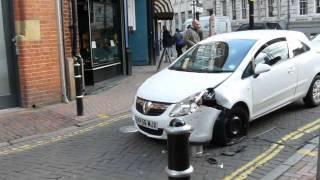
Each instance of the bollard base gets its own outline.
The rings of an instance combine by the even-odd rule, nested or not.
[[[189,168],[183,171],[177,171],[168,169],[168,168],[167,166],[165,170],[169,177],[171,177],[171,179],[179,179],[190,178],[191,174],[193,173],[194,169],[192,166],[189,166]]]

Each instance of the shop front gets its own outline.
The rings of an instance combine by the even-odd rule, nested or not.
[[[124,42],[122,38],[123,26],[122,24],[123,10],[121,1],[113,0],[78,0],[78,20],[80,53],[84,60],[84,77],[86,85],[93,85],[97,82],[111,78],[118,75],[123,74],[124,64],[124,59],[123,46]]]

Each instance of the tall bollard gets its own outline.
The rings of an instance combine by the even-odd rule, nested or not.
[[[179,119],[173,119],[165,130],[167,134],[168,161],[168,166],[166,169],[166,171],[169,177],[167,178],[170,180],[190,180],[190,177],[193,172],[193,168],[190,164],[189,157],[189,137],[192,129],[190,125],[186,124],[183,120]]]
[[[82,79],[82,69],[81,71],[82,60],[80,56],[76,56],[74,60],[74,69],[76,90],[76,96],[77,114],[78,116],[82,116],[83,114],[84,107],[83,106],[83,93],[82,88],[83,84]]]

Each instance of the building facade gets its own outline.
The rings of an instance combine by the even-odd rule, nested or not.
[[[5,109],[13,107],[35,107],[63,101],[67,102],[75,96],[73,65],[75,54],[80,54],[83,60],[84,85],[92,85],[106,79],[121,75],[130,75],[131,64],[144,65],[154,64],[156,44],[156,27],[158,20],[173,19],[173,10],[170,0],[48,0],[0,0],[0,64],[0,109]]]
[[[255,22],[277,22],[281,25],[283,29],[288,29],[302,31],[308,35],[320,32],[320,0],[254,0],[254,17]],[[249,9],[248,0],[200,0],[202,9],[200,16],[208,16],[212,14],[219,16],[229,16],[232,20],[232,25],[233,29],[238,28],[241,24],[248,23],[249,19]],[[175,16],[174,21],[172,24],[172,30],[177,27],[181,29],[185,20],[193,17],[193,12],[192,8],[193,0],[171,0],[174,8]]]
[[[0,109],[4,109],[14,107],[35,107],[70,100],[74,90],[73,58],[72,49],[72,37],[77,37],[78,46],[77,51],[82,55],[84,62],[83,71],[86,85],[91,85],[99,81],[119,75],[126,74],[126,57],[125,48],[125,5],[123,0],[43,0],[16,0],[12,1],[0,0],[1,17],[0,20],[0,60],[1,64],[0,69]],[[72,19],[72,4],[75,4],[77,11],[76,18]],[[77,34],[73,34],[74,22],[79,25],[76,29]]]

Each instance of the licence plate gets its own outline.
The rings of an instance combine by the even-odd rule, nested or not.
[[[155,130],[158,130],[158,126],[157,122],[155,122],[143,119],[136,116],[135,119],[137,124],[142,126],[145,127]]]

